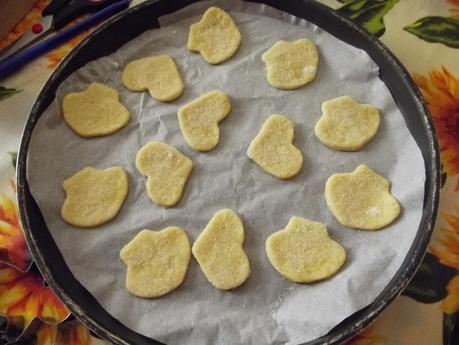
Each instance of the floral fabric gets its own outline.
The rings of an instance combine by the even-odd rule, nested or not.
[[[427,253],[418,271],[405,291],[382,314],[376,321],[360,334],[346,343],[350,345],[459,345],[459,97],[459,0],[319,0],[360,25],[387,45],[407,68],[421,90],[432,115],[438,135],[442,165],[442,186],[440,207],[434,234]],[[28,251],[19,219],[14,180],[16,154],[22,129],[32,105],[44,81],[66,53],[92,30],[88,30],[51,52],[31,63],[9,78],[0,82],[0,343],[16,343],[20,338],[23,343],[71,345],[103,344],[103,341],[93,336],[86,327],[71,316],[68,310],[45,284]],[[0,48],[11,43],[30,28],[49,0],[39,0],[30,12],[0,44]]]

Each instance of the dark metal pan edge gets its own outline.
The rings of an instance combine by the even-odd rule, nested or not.
[[[48,231],[37,206],[30,193],[26,179],[27,151],[32,132],[38,118],[54,97],[55,88],[72,72],[88,61],[88,52],[84,50],[111,28],[135,16],[140,17],[141,12],[156,12],[160,15],[172,12],[195,1],[192,0],[163,1],[151,0],[126,10],[104,23],[72,50],[53,73],[42,89],[31,111],[22,136],[17,165],[17,186],[21,220],[30,249],[40,270],[50,286],[75,315],[100,336],[115,344],[162,344],[132,331],[110,316],[74,277],[66,265]],[[378,64],[387,65],[391,75],[400,83],[401,90],[406,94],[419,116],[411,121],[423,121],[415,127],[423,131],[425,141],[417,142],[422,145],[427,174],[425,190],[424,211],[417,235],[403,264],[384,291],[370,305],[346,319],[326,335],[306,344],[324,344],[338,344],[360,331],[375,319],[390,302],[406,287],[422,260],[433,229],[438,206],[440,183],[440,164],[435,132],[431,118],[419,90],[404,67],[383,44],[350,21],[327,7],[310,0],[290,0],[286,1],[262,0],[254,0],[300,17],[304,17],[344,41],[361,48],[365,46],[367,51]],[[130,39],[128,36],[118,38],[118,46]],[[107,54],[95,51],[91,59]],[[42,247],[43,242],[53,248],[52,254],[48,248]],[[158,26],[153,16],[150,27]],[[83,56],[80,62],[75,63],[79,56]],[[387,83],[383,74],[382,79]]]

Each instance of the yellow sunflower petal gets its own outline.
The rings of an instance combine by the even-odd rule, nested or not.
[[[0,193],[0,259],[22,269],[26,269],[30,261],[30,257],[22,229],[19,219],[19,214],[17,204],[10,198],[4,194]]]
[[[58,332],[56,345],[90,345],[93,343],[92,339],[93,339],[90,333],[88,328],[79,322],[73,322],[68,325],[63,326],[58,328]]]
[[[37,317],[48,322],[59,323],[68,317],[69,313],[68,309],[61,303],[50,288],[44,285],[43,279],[39,274],[32,272],[22,272],[8,266],[0,266],[0,314],[10,317],[23,319],[23,327],[27,328],[31,321]]]
[[[22,300],[27,296],[28,289],[23,286],[13,285],[9,287],[0,286],[0,313],[6,315],[8,314],[8,309],[16,304]],[[15,316],[14,314],[10,316]]]
[[[47,324],[42,324],[38,330],[36,334],[37,339],[36,344],[37,345],[54,345],[56,340],[57,332],[57,325]]]
[[[427,78],[418,73],[414,73],[412,77],[413,77],[414,81],[415,81],[419,88],[423,89],[427,87],[428,81],[427,83]]]
[[[434,123],[437,130],[441,152],[441,157],[448,175],[454,175],[459,174],[459,77],[451,73],[445,66],[438,70],[432,70],[427,77],[417,74],[413,76],[421,90],[428,106],[433,116]]]
[[[432,241],[432,242],[429,248],[430,252],[438,258],[443,264],[459,269],[459,219],[458,215],[444,214],[442,215],[450,226],[437,228]],[[459,205],[456,205],[456,211],[459,215]]]
[[[447,286],[448,295],[447,296],[443,301],[440,307],[444,312],[448,314],[452,314],[458,312],[459,310],[459,275],[458,275],[453,278],[450,281]]]

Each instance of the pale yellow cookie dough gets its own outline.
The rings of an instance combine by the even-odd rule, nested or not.
[[[262,60],[266,65],[268,83],[277,88],[289,90],[301,87],[309,83],[315,78],[318,66],[318,55],[317,50],[313,42],[308,39],[300,39],[293,42],[278,41],[262,55]]]
[[[221,9],[216,7],[210,7],[204,14],[201,20],[190,27],[188,42],[188,50],[200,53],[208,64],[218,64],[229,59],[235,54],[239,47],[241,42],[241,35],[231,16]]]
[[[160,101],[167,102],[172,101],[179,97],[183,92],[184,86],[179,73],[173,59],[168,55],[158,55],[144,58],[132,61],[128,63],[123,72],[122,77],[123,84],[131,91],[141,91],[148,90],[152,97]]]
[[[376,134],[380,123],[380,114],[377,108],[367,104],[361,104],[357,102],[350,96],[342,96],[322,103],[322,116],[317,123],[315,127],[315,133],[322,143],[334,149],[344,151],[354,151],[362,149]]]
[[[288,179],[293,177],[299,173],[303,165],[303,157],[301,151],[296,148],[292,143],[294,138],[294,123],[285,116],[273,114],[264,123],[260,131],[252,141],[246,154],[259,165],[266,172],[280,179]]]
[[[189,241],[185,232],[180,227],[168,227],[160,231],[142,230],[127,244],[123,247],[120,253],[121,258],[127,266],[126,285],[127,290],[134,295],[139,297],[150,298],[158,297],[168,293],[177,288],[183,282],[189,265],[191,254]]]
[[[275,269],[283,276],[292,281],[300,283],[308,283],[325,279],[335,274],[343,265],[346,259],[346,253],[344,248],[340,244],[329,237],[327,229],[324,224],[310,221],[300,217],[292,217],[289,222],[286,228],[275,233],[268,237],[266,244],[266,249],[269,260]]]
[[[114,89],[99,83],[91,83],[85,91],[69,93],[63,99],[62,107],[64,120],[76,133],[82,137],[92,137],[108,135],[113,133],[126,125],[130,119],[130,111],[119,101],[119,93]]]
[[[147,176],[147,181],[146,186],[149,197],[158,204],[167,207],[175,206],[181,198],[185,186],[193,167],[192,161],[175,148],[161,142],[151,141],[142,147],[137,154],[135,163],[137,168],[142,175]]]
[[[117,215],[127,197],[129,186],[128,176],[124,169],[120,167],[111,167],[104,170],[98,170],[91,167],[86,167],[78,172],[74,175],[63,182],[63,188],[66,194],[66,197],[61,210],[61,214],[64,220],[68,223],[75,226],[84,228],[95,227],[111,220]]]
[[[390,185],[388,180],[365,165],[359,165],[352,173],[338,173],[329,177],[326,183],[325,194],[327,204],[329,208],[338,221],[343,225],[352,228],[366,230],[375,230],[380,229],[392,223],[400,215],[400,207],[399,203],[390,193],[389,189]]]
[[[197,151],[208,151],[214,149],[218,144],[220,135],[219,122],[223,120],[230,113],[231,105],[229,97],[221,91],[211,91],[190,102],[179,109],[178,114],[179,123],[181,131],[186,141],[190,147]]]
[[[235,288],[241,285],[247,280],[250,275],[250,267],[248,259],[243,249],[244,235],[244,230],[242,222],[236,213],[229,209],[224,209],[217,212],[201,233],[193,245],[192,250],[194,256],[198,262],[206,277],[216,288],[226,290]]]

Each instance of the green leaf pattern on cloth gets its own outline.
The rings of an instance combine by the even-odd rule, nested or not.
[[[384,17],[393,7],[399,0],[375,0],[371,1],[367,0],[350,0],[346,1],[340,1],[346,4],[337,10],[339,13],[349,18],[362,27],[370,33],[377,37],[379,37],[383,35],[385,31]]]
[[[17,153],[15,152],[8,152],[9,156],[10,154],[11,162],[14,168],[16,168],[17,157]]]
[[[436,16],[429,16],[420,19],[415,22],[414,23],[404,27],[405,30],[428,42],[440,43],[452,48],[459,48],[459,19]]]
[[[1,101],[14,95],[22,91],[23,90],[19,90],[11,88],[7,88],[3,86],[0,86],[0,101]]]
[[[427,252],[418,270],[408,286],[402,294],[412,298],[419,302],[426,303],[434,303],[443,300],[447,295],[447,291],[446,287],[448,283],[456,274],[457,270],[441,264],[435,256]]]

